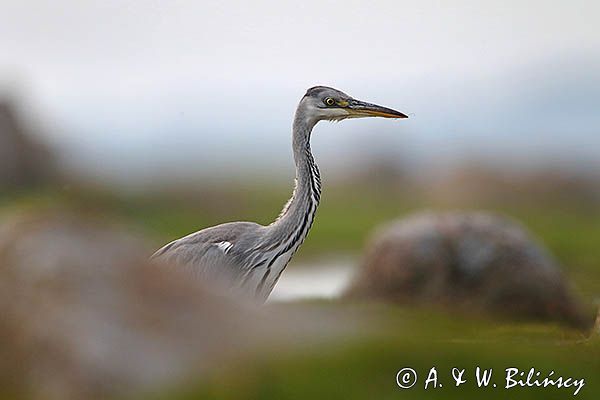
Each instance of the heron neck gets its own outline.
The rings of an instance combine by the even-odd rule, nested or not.
[[[296,170],[295,187],[291,198],[282,211],[279,217],[272,225],[275,240],[281,241],[298,239],[300,244],[307,235],[319,203],[321,192],[321,183],[319,171],[312,154],[310,146],[310,138],[312,130],[317,121],[308,120],[299,108],[294,119],[292,134],[292,146]]]

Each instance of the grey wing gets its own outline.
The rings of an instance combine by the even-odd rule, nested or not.
[[[216,279],[233,283],[241,279],[249,266],[251,258],[251,249],[255,247],[261,237],[263,226],[249,222],[234,222],[220,225],[202,230],[176,240],[166,245],[153,254],[151,259],[185,267],[203,279],[212,280]]]

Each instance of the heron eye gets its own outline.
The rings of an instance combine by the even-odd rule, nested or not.
[[[324,99],[324,103],[328,106],[333,106],[335,103],[334,99],[330,97],[328,97]]]

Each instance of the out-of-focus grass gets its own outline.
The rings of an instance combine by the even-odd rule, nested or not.
[[[403,191],[376,186],[371,187],[339,186],[325,187],[315,223],[308,238],[295,258],[316,257],[330,253],[343,253],[360,254],[370,231],[378,225],[422,209],[437,210],[466,209],[489,210],[511,216],[521,222],[548,247],[563,265],[568,275],[573,278],[578,287],[589,300],[600,294],[600,206],[579,203],[577,198],[565,200],[526,198],[522,201],[466,202],[451,204]],[[117,194],[107,191],[70,189],[37,191],[0,196],[0,212],[4,209],[73,208],[99,218],[120,221],[144,232],[152,239],[157,247],[173,239],[206,227],[229,221],[244,220],[267,224],[274,220],[292,192],[289,186],[238,186],[235,188],[211,188],[193,193],[165,192],[150,194]]]
[[[387,305],[323,305],[319,306],[358,309],[372,321],[368,330],[358,337],[333,342],[323,347],[307,348],[283,353],[279,351],[235,362],[212,373],[207,380],[149,398],[190,400],[195,399],[350,399],[442,398],[447,399],[472,398],[498,398],[560,399],[573,397],[574,389],[533,387],[504,389],[506,368],[515,367],[527,373],[531,367],[540,372],[540,380],[555,370],[554,376],[585,378],[585,385],[577,397],[587,399],[600,397],[600,341],[583,339],[579,334],[550,325],[529,325],[501,324],[456,317],[449,319],[442,314],[423,309],[408,309]],[[412,389],[401,390],[396,383],[396,372],[405,367],[413,368],[420,378]],[[490,386],[479,388],[475,380],[476,366],[494,370]],[[425,380],[432,366],[436,368],[441,387],[424,389]],[[465,369],[464,378],[468,381],[457,388],[451,375],[453,367]]]

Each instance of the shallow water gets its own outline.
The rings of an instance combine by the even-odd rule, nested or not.
[[[334,298],[340,295],[349,282],[353,274],[355,266],[355,261],[351,259],[345,258],[344,259],[326,260],[308,263],[295,263],[286,269],[274,289],[268,302],[290,301],[294,300],[323,298],[327,299]]]

